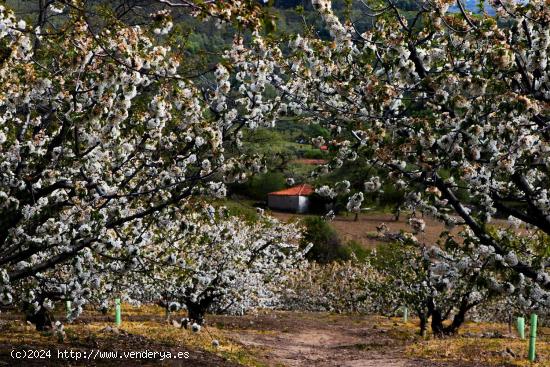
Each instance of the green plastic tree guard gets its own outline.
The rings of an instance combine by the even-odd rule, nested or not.
[[[523,317],[518,317],[517,320],[517,327],[518,333],[521,339],[525,339],[525,318]]]
[[[69,319],[71,314],[71,309],[72,305],[71,301],[66,301],[66,315],[67,319]]]
[[[120,298],[116,298],[115,301],[115,322],[117,326],[117,327],[121,325],[121,305]]]
[[[405,305],[405,307],[403,307],[403,320],[406,324],[408,321],[408,309]]]
[[[529,352],[529,360],[530,362],[534,362],[536,357],[536,345],[537,323],[538,317],[536,314],[532,314],[531,317],[530,331]]]

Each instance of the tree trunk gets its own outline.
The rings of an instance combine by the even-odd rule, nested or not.
[[[396,205],[395,210],[395,214],[394,221],[399,221],[401,212],[401,202],[400,202]]]
[[[35,313],[33,308],[30,304],[26,304],[23,306],[25,314],[25,319],[35,325],[37,331],[43,331],[48,330],[52,328],[52,324],[54,320],[53,315],[43,307],[42,307]]]
[[[435,337],[441,337],[456,334],[464,322],[466,314],[473,306],[468,303],[468,296],[466,295],[462,300],[459,309],[458,313],[453,317],[453,320],[450,325],[446,326],[445,327],[443,323],[444,319],[440,310],[436,309],[434,304],[431,305],[430,310],[432,317],[432,331]]]
[[[435,309],[431,312],[432,319],[431,324],[431,326],[432,332],[434,336],[439,337],[443,337],[445,334],[445,328],[443,324],[443,319],[440,311]]]
[[[188,315],[188,317],[191,323],[195,322],[201,326],[204,322],[204,316],[207,308],[203,307],[204,306],[199,303],[195,303],[190,301],[186,303],[186,304]]]
[[[165,311],[165,322],[170,324],[171,322],[171,314],[169,308],[169,303],[161,299],[162,300],[159,300],[155,303],[160,307],[162,307]]]
[[[36,26],[37,27],[43,28],[46,22],[47,9],[48,3],[46,0],[39,0],[38,3],[38,14]],[[34,52],[37,52],[40,46],[40,41],[39,37],[35,37],[34,46]]]
[[[445,333],[449,335],[458,333],[458,330],[462,325],[464,323],[466,314],[473,306],[468,303],[468,295],[466,295],[463,299],[460,306],[459,311],[454,317],[452,323],[448,326]]]
[[[446,328],[445,329],[445,334],[449,335],[453,335],[457,333],[460,326],[464,323],[465,319],[466,310],[462,311],[464,310],[461,309],[458,314],[455,315],[451,324]]]
[[[424,313],[419,313],[420,323],[420,334],[423,338],[424,337],[426,336],[427,326],[427,321],[428,315],[422,314]]]

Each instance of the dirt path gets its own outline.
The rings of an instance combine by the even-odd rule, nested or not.
[[[260,357],[267,366],[277,366],[300,367],[304,366],[321,367],[414,367],[459,366],[455,364],[444,364],[408,358],[404,354],[405,345],[414,341],[414,337],[404,334],[398,335],[395,328],[389,327],[387,319],[356,316],[336,316],[327,314],[287,313],[280,312],[257,316],[253,318],[247,316],[247,320],[231,319],[219,320],[215,325],[226,328],[226,335],[249,348],[254,349],[254,354]]]
[[[394,350],[389,350],[384,353],[370,350],[368,346],[360,336],[352,335],[346,330],[340,328],[333,330],[308,329],[297,333],[275,333],[270,335],[247,332],[238,335],[237,340],[248,346],[264,348],[268,350],[265,356],[273,366],[282,365],[291,367],[312,366],[336,366],[357,367],[361,366],[386,367],[403,367],[407,365],[407,360],[403,358]]]

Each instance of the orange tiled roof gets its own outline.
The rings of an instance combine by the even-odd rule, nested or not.
[[[287,196],[307,196],[311,195],[314,191],[312,186],[308,184],[302,184],[297,186],[296,186],[283,190],[269,193],[268,195]]]

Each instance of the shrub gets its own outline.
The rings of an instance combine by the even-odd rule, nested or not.
[[[367,261],[370,255],[370,251],[363,246],[359,243],[356,241],[352,240],[348,242],[347,247],[348,247],[350,251],[355,257],[357,261],[362,262],[362,263]]]
[[[313,246],[309,251],[307,255],[307,259],[322,263],[327,263],[338,260],[349,260],[351,257],[351,250],[342,244],[336,232],[326,221],[319,217],[312,217],[304,218],[303,223],[305,227],[305,233],[302,240],[303,247],[312,242]]]

